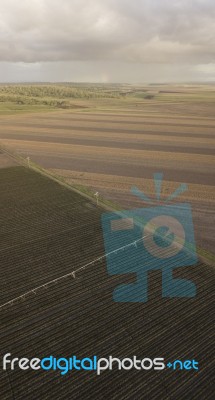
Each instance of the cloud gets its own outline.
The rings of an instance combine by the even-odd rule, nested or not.
[[[69,61],[111,61],[116,62],[168,64],[181,63],[202,64],[213,63],[215,58],[214,42],[215,32],[215,7],[214,0],[101,0],[40,0],[0,0],[0,61],[32,63],[38,62]]]
[[[196,65],[195,67],[195,71],[200,72],[203,74],[210,75],[214,77],[215,75],[215,63],[210,63],[208,64],[204,64]]]

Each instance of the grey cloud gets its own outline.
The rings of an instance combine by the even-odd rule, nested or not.
[[[0,7],[0,61],[19,62],[78,61],[85,60],[92,61],[101,60],[147,63],[176,63],[180,62],[199,63],[203,64],[213,62],[215,57],[214,50],[215,25],[214,21],[215,13],[214,0],[94,0],[63,0],[59,1],[55,0],[1,0]]]

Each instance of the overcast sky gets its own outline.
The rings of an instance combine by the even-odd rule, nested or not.
[[[0,0],[0,82],[33,81],[77,81],[100,82],[160,82],[215,81],[215,0],[34,0]]]

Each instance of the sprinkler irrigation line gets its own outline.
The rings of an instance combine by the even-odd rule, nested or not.
[[[115,254],[119,251],[123,250],[124,252],[124,249],[129,247],[134,246],[136,247],[138,242],[142,241],[144,239],[150,235],[146,235],[142,237],[124,246],[123,246],[101,256],[86,264],[71,272],[61,276],[43,284],[28,291],[23,294],[12,299],[1,305],[0,306],[0,310],[8,305],[13,305],[14,302],[18,300],[25,300],[25,297],[30,294],[36,294],[38,290],[43,288],[47,289],[47,287],[51,284],[56,283],[61,280],[71,276],[75,279],[76,275],[76,273],[82,270],[83,270],[89,266],[94,264],[99,261],[103,260],[106,257],[110,256],[111,254]]]

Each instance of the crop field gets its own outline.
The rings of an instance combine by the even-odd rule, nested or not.
[[[112,292],[117,284],[134,280],[135,276],[111,276],[107,274],[101,226],[101,214],[105,211],[93,202],[30,169],[16,165],[9,158],[6,166],[6,155],[0,154],[0,164],[1,206],[0,210],[1,232],[0,250],[1,268],[0,290],[1,348],[1,355],[10,352],[13,357],[43,357],[47,355],[68,357],[74,354],[80,357],[96,355],[103,358],[112,355],[116,357],[163,357],[171,361],[180,357],[184,359],[197,359],[200,366],[199,372],[191,371],[174,372],[170,370],[158,371],[104,371],[99,377],[93,372],[83,372],[73,371],[64,376],[60,376],[59,372],[23,371],[17,369],[5,372],[1,370],[0,385],[1,400],[44,399],[56,398],[64,399],[101,399],[105,398],[130,400],[143,398],[164,399],[202,398],[213,399],[213,387],[209,383],[213,375],[212,338],[214,313],[213,306],[214,268],[201,262],[191,267],[185,267],[175,271],[175,276],[191,279],[197,286],[197,297],[193,299],[161,299],[161,276],[159,272],[149,273],[149,301],[145,303],[113,303]],[[20,139],[20,152],[25,151]],[[72,125],[70,115],[68,125]],[[41,145],[35,141],[36,147]],[[66,157],[64,151],[62,158]]]
[[[2,144],[59,176],[72,185],[93,192],[98,191],[100,196],[117,204],[124,209],[145,205],[129,193],[133,185],[146,192],[154,200],[153,174],[161,171],[164,175],[162,201],[182,182],[188,183],[188,190],[175,202],[188,201],[192,204],[196,240],[199,247],[214,253],[215,223],[214,213],[215,199],[214,177],[215,171],[215,119],[214,115],[215,89],[213,85],[197,86],[161,86],[133,87],[128,85],[120,86],[76,87],[56,85],[42,86],[30,86],[1,88],[0,99],[10,101],[18,107],[31,106],[32,113],[1,116],[0,139]],[[35,113],[35,106],[44,106],[47,112]]]

